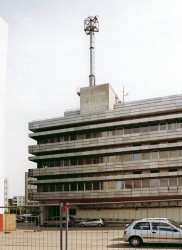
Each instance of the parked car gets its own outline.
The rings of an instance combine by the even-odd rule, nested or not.
[[[147,219],[136,220],[130,224],[126,226],[123,237],[124,241],[130,243],[130,245],[136,247],[141,245],[144,243],[178,243],[178,244],[182,243],[182,231],[180,226],[178,223],[167,218],[145,218]]]
[[[19,223],[25,222],[25,218],[21,216],[16,216],[16,222]]]
[[[82,227],[95,226],[100,227],[105,226],[105,221],[102,219],[90,219],[83,221],[79,223],[79,226]]]
[[[60,218],[59,216],[57,217],[51,217],[44,221],[43,226],[48,227],[59,227],[60,225]],[[72,217],[71,220],[68,216],[68,226],[74,226],[74,221]],[[66,227],[66,217],[62,217],[62,226],[65,227]]]

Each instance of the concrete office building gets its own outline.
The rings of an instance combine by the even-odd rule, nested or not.
[[[182,187],[182,95],[169,96],[123,103],[119,101],[109,83],[95,86],[80,88],[80,110],[64,112],[64,117],[29,122],[30,137],[37,141],[37,145],[29,146],[30,160],[36,162],[38,169],[29,169],[29,176],[38,179],[30,183],[37,185],[37,192],[31,194],[30,198],[44,204],[42,217],[52,216],[46,204],[55,204],[77,202],[111,202],[109,206],[113,215],[112,207],[122,211],[124,205],[125,215],[128,209],[127,204],[112,204],[112,202],[126,201],[130,201],[129,206],[136,208],[145,207],[144,200],[148,208],[160,209],[160,214],[164,216],[163,211],[171,207],[181,209]],[[99,206],[89,204],[87,208],[92,209],[92,215],[97,213]],[[75,216],[84,217],[84,211],[77,206]],[[176,216],[180,216],[179,210]]]
[[[25,205],[28,206],[38,205],[38,202],[37,201],[29,200],[29,199],[28,195],[33,193],[37,192],[37,186],[33,185],[28,182],[32,182],[30,181],[34,180],[36,179],[28,176],[28,172],[25,172]]]
[[[7,58],[7,53],[8,33],[8,27],[5,21],[0,17],[0,205],[3,206],[4,204],[4,157],[5,139],[4,137],[5,133],[5,90],[6,78]]]

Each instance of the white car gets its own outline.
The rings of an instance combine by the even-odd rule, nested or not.
[[[176,243],[181,244],[182,242],[182,230],[179,224],[167,218],[147,218],[145,219],[137,220],[126,226],[123,237],[124,241],[130,243],[130,245],[136,247],[142,245],[142,243]]]

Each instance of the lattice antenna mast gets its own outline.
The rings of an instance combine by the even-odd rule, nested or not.
[[[84,22],[84,30],[88,36],[89,34],[90,36],[90,68],[89,83],[90,87],[95,86],[95,52],[94,48],[95,46],[94,37],[94,33],[99,31],[99,25],[98,18],[97,16],[93,17],[89,16]]]

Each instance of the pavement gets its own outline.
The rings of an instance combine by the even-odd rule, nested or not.
[[[67,235],[65,229],[63,230],[62,239],[62,249],[61,249],[60,232],[58,229],[44,228],[31,229],[27,228],[19,229],[13,232],[0,233],[0,249],[5,250],[60,250],[101,250],[106,249],[110,250],[123,249],[135,249],[127,243],[123,242],[122,237],[124,231],[116,228],[77,228],[69,229]],[[159,250],[157,249],[164,250],[168,249],[175,250],[180,249],[182,250],[182,246],[172,245],[162,244],[164,245],[154,244],[149,245],[145,245],[139,248],[140,249],[155,250],[153,249]],[[65,246],[67,241],[67,247]]]

